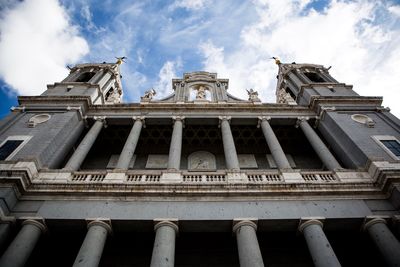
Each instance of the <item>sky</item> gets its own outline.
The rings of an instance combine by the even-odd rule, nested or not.
[[[202,70],[218,73],[218,77],[229,79],[229,93],[241,98],[247,99],[246,89],[252,88],[257,90],[262,101],[274,103],[277,69],[271,57],[276,55],[283,62],[312,63],[332,66],[330,73],[337,81],[353,85],[355,91],[361,95],[384,97],[383,105],[390,108],[393,114],[400,117],[400,18],[400,0],[373,1],[305,0],[174,0],[168,1],[96,0],[0,0],[0,118],[8,114],[10,107],[17,105],[17,95],[38,95],[46,90],[46,85],[61,81],[69,72],[65,66],[88,62],[115,62],[116,56],[127,56],[127,62],[120,67],[124,92],[123,102],[138,102],[144,91],[154,87],[157,93],[156,98],[162,98],[172,93],[171,78],[182,78],[183,73]]]

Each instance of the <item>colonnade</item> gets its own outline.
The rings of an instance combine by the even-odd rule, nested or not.
[[[333,171],[341,168],[341,166],[327,147],[307,121],[307,118],[299,117],[295,126],[300,128],[322,162],[327,169]],[[93,145],[101,130],[105,125],[106,121],[105,117],[96,117],[95,122],[78,146],[69,160],[63,169],[71,171],[78,171]],[[292,169],[290,164],[269,122],[270,117],[259,117],[258,127],[261,127],[264,137],[278,168],[284,170]],[[231,130],[230,123],[231,117],[222,115],[219,119],[226,165],[228,170],[235,171],[240,170],[239,162]],[[173,124],[173,129],[169,151],[168,166],[168,170],[175,171],[180,170],[183,131],[185,118],[181,116],[172,116]],[[140,135],[141,130],[144,124],[145,117],[133,117],[134,123],[120,155],[116,168],[123,170],[128,170],[130,162],[134,154]]]
[[[40,238],[47,230],[44,220],[31,218],[22,222],[22,228],[8,247],[0,259],[0,266],[11,267],[20,267],[24,266]],[[318,267],[333,267],[341,265],[323,230],[323,218],[302,218],[299,225],[298,230],[304,237],[314,264]],[[95,267],[99,265],[107,238],[112,232],[111,221],[107,219],[88,220],[86,235],[73,265],[75,267]],[[241,267],[259,267],[264,266],[262,254],[257,239],[257,219],[234,219],[232,230],[236,237],[239,261]],[[175,244],[179,228],[177,219],[163,219],[154,221],[155,237],[150,267],[173,267],[175,260]],[[387,226],[385,219],[377,217],[368,220],[363,224],[362,229],[369,234],[388,266],[400,266],[400,243]]]

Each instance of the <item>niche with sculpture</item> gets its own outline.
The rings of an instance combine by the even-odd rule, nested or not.
[[[191,171],[215,171],[216,169],[216,160],[215,156],[211,153],[206,151],[198,151],[191,153],[188,157],[188,170]]]

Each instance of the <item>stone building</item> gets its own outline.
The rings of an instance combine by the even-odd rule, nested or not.
[[[255,90],[248,89],[249,100],[243,100],[229,94],[229,80],[217,77],[217,73],[199,72],[185,73],[182,78],[172,80],[173,94],[163,99],[156,99],[154,90],[147,91],[139,103],[121,103],[122,90],[118,63],[78,64],[63,81],[54,83],[40,96],[19,96],[19,104],[0,123],[0,228],[1,266],[265,266],[400,266],[399,223],[400,191],[400,121],[381,105],[382,98],[360,96],[348,85],[336,81],[324,66],[311,64],[278,64],[279,69],[276,92],[277,103],[261,103]]]

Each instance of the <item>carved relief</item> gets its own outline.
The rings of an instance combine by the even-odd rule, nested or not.
[[[211,171],[216,170],[216,161],[215,157],[212,153],[205,151],[196,151],[198,152],[194,152],[188,156],[188,170],[195,171],[202,171],[207,170]]]

